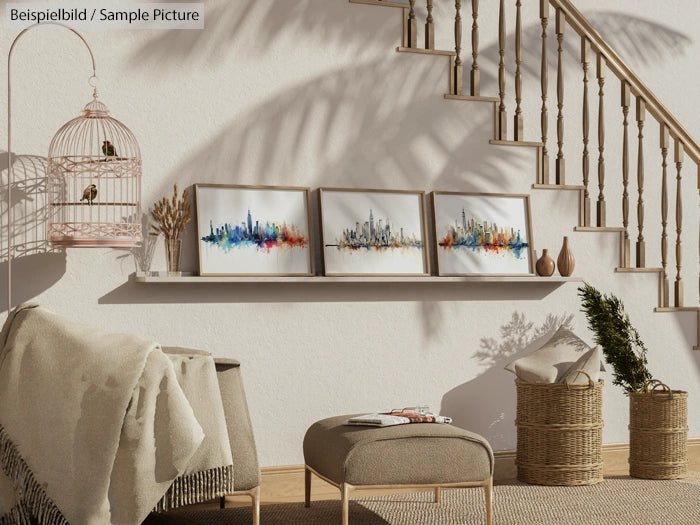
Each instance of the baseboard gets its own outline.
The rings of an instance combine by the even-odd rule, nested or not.
[[[266,503],[304,502],[304,465],[289,465],[289,466],[267,467],[262,467],[261,502]],[[604,476],[624,475],[628,473],[628,444],[620,444],[603,445]],[[499,451],[494,454],[495,458],[494,477],[495,482],[511,480],[516,478],[517,470],[515,464],[516,451]],[[312,483],[312,499],[316,500],[327,499],[339,499],[339,491],[327,483],[313,476]],[[688,450],[689,470],[700,471],[700,438],[688,439]],[[371,494],[376,495],[383,491],[372,490]],[[397,493],[395,489],[390,493]]]

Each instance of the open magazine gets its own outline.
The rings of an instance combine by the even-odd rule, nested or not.
[[[352,425],[373,426],[380,427],[414,423],[443,423],[448,424],[452,422],[452,418],[450,417],[432,413],[427,407],[409,407],[411,408],[397,409],[387,413],[375,413],[355,416],[347,420],[345,424]]]

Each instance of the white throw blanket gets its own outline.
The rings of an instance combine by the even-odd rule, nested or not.
[[[196,482],[206,481],[207,499],[232,490],[231,458],[227,435],[213,458],[196,453],[204,439],[204,433],[178,380],[173,364],[157,344],[129,335],[111,333],[67,320],[35,304],[20,306],[9,315],[0,337],[0,525],[29,523],[30,515],[41,524],[100,525],[138,525],[158,503],[161,510],[197,499],[180,497]]]

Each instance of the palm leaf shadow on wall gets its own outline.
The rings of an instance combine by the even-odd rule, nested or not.
[[[402,57],[410,61],[410,68],[388,49],[386,58],[372,60],[344,70],[325,73],[270,98],[237,116],[233,122],[219,131],[216,138],[183,163],[171,177],[191,183],[204,176],[210,182],[269,183],[296,183],[300,177],[310,177],[305,170],[309,159],[314,159],[317,179],[325,184],[364,187],[370,179],[378,186],[384,183],[397,184],[394,174],[403,174],[402,187],[424,186],[425,150],[440,156],[443,168],[433,186],[457,186],[466,190],[477,189],[482,181],[497,182],[504,163],[534,171],[534,157],[516,148],[483,148],[483,139],[492,133],[490,107],[479,113],[478,104],[461,105],[443,100],[439,95],[444,89],[446,68],[442,60]],[[634,60],[647,61],[683,50],[691,43],[689,38],[666,26],[618,13],[602,15],[594,13],[589,17],[612,35],[611,43],[625,49]],[[290,24],[311,24],[307,31],[318,29],[306,16],[313,14],[344,31],[343,17],[322,16],[339,8],[325,9],[308,0],[293,9],[289,6],[279,10],[268,9],[263,19],[255,19],[243,9],[216,20],[217,28],[226,22],[241,30],[249,23],[260,23],[249,30],[273,38],[283,26],[276,17],[287,16]],[[539,83],[539,56],[540,26],[532,23],[525,30],[524,84]],[[480,52],[483,93],[497,93],[498,45],[490,45]],[[150,67],[156,61],[158,48],[165,50],[176,35],[164,33],[158,46],[152,41],[138,51],[141,66]],[[579,64],[578,39],[567,38],[564,43],[569,63]],[[192,32],[214,49],[218,36],[208,41],[202,32]],[[556,69],[556,53],[549,53],[550,72]],[[179,56],[176,48],[169,59],[188,60],[188,55]],[[324,29],[318,31],[323,37],[335,34]],[[396,81],[401,91],[392,90],[392,81]],[[411,92],[413,97],[401,97],[402,92]],[[171,182],[162,182],[164,191]]]
[[[434,164],[442,167],[431,187],[469,191],[499,187],[503,165],[534,171],[534,154],[515,148],[483,148],[492,131],[490,105],[462,104],[442,100],[446,80],[446,62],[429,57],[399,56],[387,48],[386,55],[340,70],[323,73],[282,91],[271,86],[272,96],[232,117],[231,122],[216,132],[215,137],[157,183],[164,194],[175,180],[184,186],[196,182],[258,184],[287,184],[367,187],[369,179],[375,187],[425,188],[425,150],[437,156]],[[222,2],[207,8],[207,31],[161,31],[132,53],[132,63],[160,75],[186,67],[196,76],[203,63],[216,64],[227,50],[244,50],[254,57],[266,55],[277,40],[295,34],[313,34],[320,42],[340,42],[359,52],[374,35],[399,32],[395,11],[322,0],[304,0],[297,2],[252,2],[240,2],[235,10]],[[624,46],[635,59],[643,60],[683,49],[691,40],[669,27],[619,13],[601,15],[595,12],[588,15],[594,24],[603,19],[613,46]],[[525,27],[525,83],[539,83],[540,25],[536,22]],[[498,47],[494,44],[481,49],[482,93],[496,92]],[[183,240],[183,269],[196,269],[195,237],[189,228]],[[575,65],[579,59],[578,40],[569,34],[564,46],[569,61]],[[555,53],[549,53],[550,71],[555,70]],[[317,215],[316,204],[312,198],[312,214]],[[440,331],[439,323],[431,327],[432,332]],[[238,90],[234,81],[229,89]]]

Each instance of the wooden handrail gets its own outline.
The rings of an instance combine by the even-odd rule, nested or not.
[[[603,38],[590,24],[586,19],[572,4],[569,0],[548,0],[552,6],[563,11],[570,27],[580,35],[589,39],[596,52],[601,54],[605,57],[608,69],[620,80],[625,80],[630,86],[633,95],[640,96],[646,103],[646,110],[658,121],[668,126],[672,137],[678,139],[683,143],[685,152],[696,164],[700,164],[700,147],[697,143],[664,105],[659,100],[647,86],[637,77]]]

